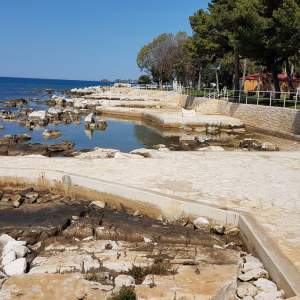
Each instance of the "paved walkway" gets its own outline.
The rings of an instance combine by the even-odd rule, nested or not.
[[[271,237],[281,251],[295,266],[300,271],[300,152],[259,153],[241,152],[199,153],[195,152],[174,152],[170,153],[162,153],[162,159],[108,159],[88,160],[67,158],[59,159],[24,157],[0,157],[0,174],[3,176],[5,168],[16,168],[16,176],[18,168],[29,168],[65,171],[75,174],[96,178],[162,193],[196,201],[217,207],[249,213],[264,229],[266,234]]]

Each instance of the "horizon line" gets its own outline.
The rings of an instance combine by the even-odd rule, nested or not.
[[[49,80],[58,80],[75,81],[79,81],[96,82],[101,82],[99,81],[103,80],[106,78],[96,80],[80,79],[75,79],[57,78],[50,78],[34,77],[12,76],[4,76],[0,75],[0,78],[4,78],[19,79],[32,79]],[[108,80],[110,82],[115,82],[108,79],[105,80]]]

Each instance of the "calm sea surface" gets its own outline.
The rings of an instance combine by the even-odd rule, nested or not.
[[[56,93],[62,92],[69,89],[76,88],[80,88],[90,86],[95,86],[100,85],[100,82],[92,81],[63,80],[47,79],[16,78],[0,77],[0,100],[16,98],[22,98],[31,99],[35,98],[44,99],[49,97],[48,93],[44,90],[48,89],[56,91]]]
[[[128,152],[134,149],[157,144],[168,144],[173,142],[173,139],[164,137],[151,128],[142,124],[135,122],[112,119],[107,119],[108,128],[104,131],[85,131],[83,119],[80,124],[73,124],[67,125],[61,124],[56,126],[52,125],[47,126],[48,129],[57,129],[62,132],[62,136],[57,139],[45,140],[42,135],[45,128],[38,129],[31,131],[15,122],[5,122],[0,119],[0,125],[4,125],[4,130],[0,130],[0,137],[6,134],[17,134],[28,133],[32,138],[31,143],[56,143],[64,140],[73,141],[77,150],[88,149],[98,147],[119,149],[124,152]],[[100,85],[100,82],[63,80],[34,79],[12,78],[6,78],[0,77],[0,101],[10,99],[23,98],[36,101],[29,102],[28,106],[37,109],[47,109],[44,103],[39,104],[37,100],[44,100],[51,97],[46,90],[51,90],[56,94],[60,94],[69,89],[83,87]]]

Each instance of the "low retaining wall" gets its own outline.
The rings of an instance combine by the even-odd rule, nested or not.
[[[239,119],[249,126],[259,128],[274,135],[279,135],[292,137],[300,140],[300,111],[294,109],[256,105],[233,103],[223,100],[219,100],[200,98],[188,98],[186,102],[185,106],[193,109],[204,114],[220,114],[230,116]]]

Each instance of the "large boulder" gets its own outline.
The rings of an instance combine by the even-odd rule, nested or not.
[[[27,267],[27,262],[25,258],[19,258],[10,263],[6,265],[5,265],[3,269],[6,275],[11,276],[23,275],[26,271]]]
[[[64,141],[58,144],[48,145],[46,149],[42,154],[46,156],[53,157],[61,157],[63,156],[70,157],[74,156],[74,151],[75,153],[74,147],[74,143],[66,141]]]
[[[6,234],[2,234],[0,237],[0,246],[4,247],[9,241],[15,241],[15,239],[10,236]]]

